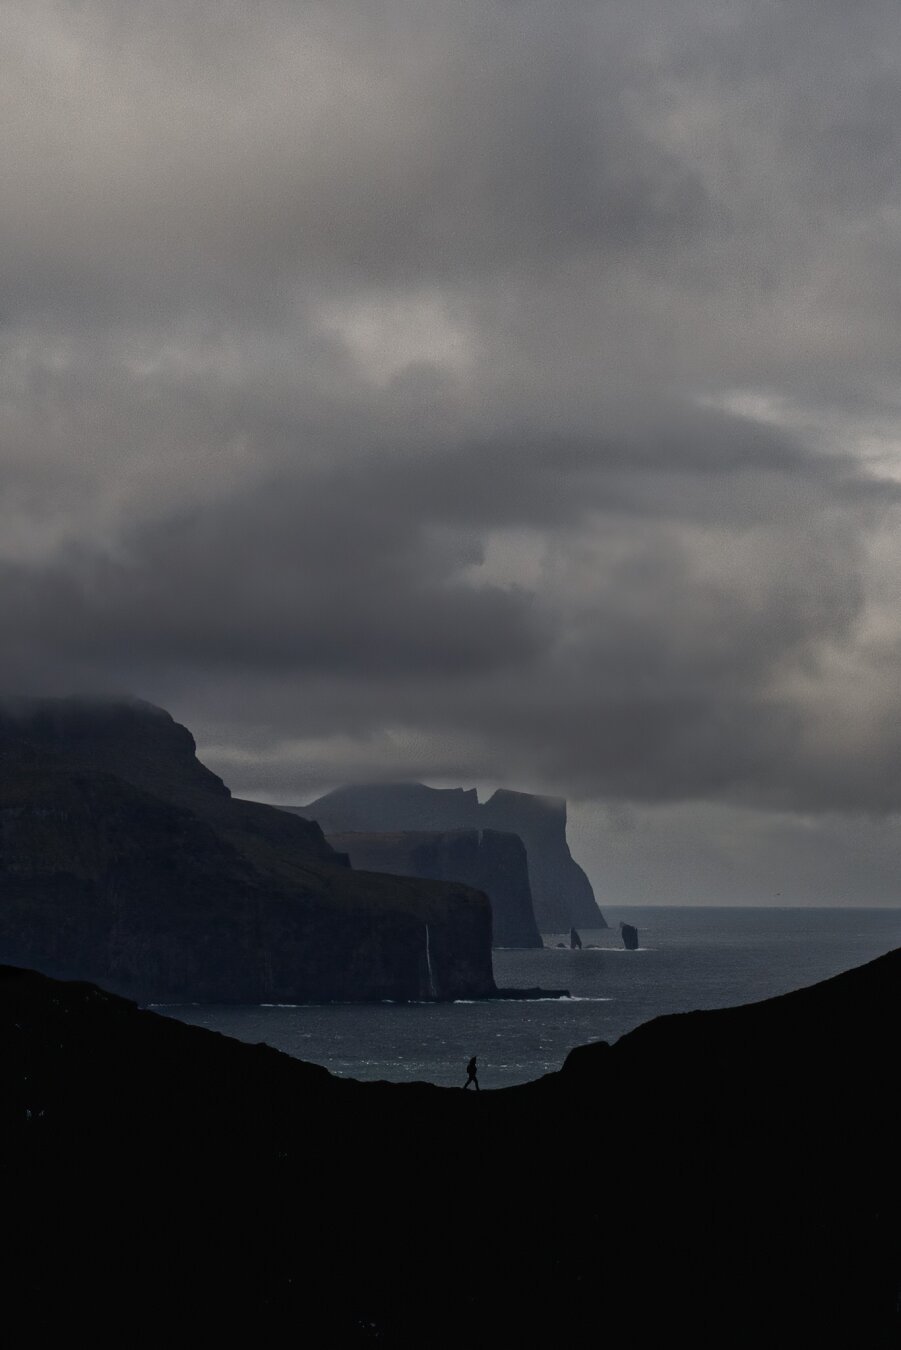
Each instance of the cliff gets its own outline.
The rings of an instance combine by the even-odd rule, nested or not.
[[[467,886],[356,872],[326,842],[318,826],[263,805],[235,800],[221,781],[198,762],[191,735],[162,710],[137,702],[109,704],[76,700],[19,701],[0,712],[0,960],[37,967],[55,976],[91,979],[144,1001],[282,1001],[476,997],[493,993],[490,903]]]
[[[304,807],[288,808],[317,821],[326,834],[344,832],[440,831],[460,829],[478,829],[482,823],[480,803],[476,789],[434,789],[421,784],[390,783],[386,784],[350,785],[338,788]]]
[[[901,1115],[894,1079],[901,1023],[901,951],[821,985],[750,1007],[661,1018],[618,1041],[574,1050],[561,1071],[519,1088],[478,1094],[420,1084],[354,1083],[276,1053],[145,1012],[88,984],[62,984],[22,970],[0,969],[0,1135],[6,1230],[15,1235],[4,1264],[4,1313],[32,1337],[59,1338],[85,1326],[100,1346],[134,1340],[197,1345],[242,1335],[269,1344],[291,1327],[315,1344],[398,1347],[611,1345],[649,1346],[684,1340],[696,1348],[759,1344],[888,1346],[898,1343],[901,1199],[896,1160]],[[593,1160],[603,1184],[585,1163],[574,1182],[572,1158]]]
[[[595,900],[591,885],[585,873],[572,857],[566,837],[566,802],[562,799],[500,789],[481,807],[484,824],[491,828],[514,831],[523,839],[529,859],[529,869],[536,912],[542,931],[566,931],[571,926],[595,928],[607,926]]]
[[[567,932],[572,925],[589,928],[607,927],[585,872],[573,859],[566,839],[566,805],[565,800],[500,789],[484,803],[479,803],[476,789],[433,789],[420,784],[380,784],[343,787],[292,811],[318,823],[328,836],[356,832],[447,831],[462,829],[492,830],[516,834],[525,845],[535,918],[541,932]]]
[[[352,868],[446,881],[457,880],[484,892],[491,902],[493,925],[493,945],[497,947],[542,947],[542,940],[534,917],[526,851],[522,842],[516,834],[493,830],[459,830],[446,831],[412,831],[388,833],[343,833],[326,836],[328,844],[349,857]]]

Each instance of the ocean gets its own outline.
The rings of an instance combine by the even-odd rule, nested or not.
[[[533,1001],[476,1001],[439,1004],[322,1005],[275,1006],[157,1005],[158,1012],[253,1043],[264,1042],[295,1057],[326,1066],[332,1073],[364,1080],[425,1081],[448,1086],[463,1086],[469,1056],[478,1055],[480,1085],[487,1089],[507,1087],[558,1070],[572,1047],[600,1040],[612,1042],[644,1022],[664,1014],[750,1003],[806,986],[867,962],[901,945],[901,909],[651,907],[605,908],[610,929],[580,931],[584,949],[570,951],[567,935],[546,935],[544,950],[501,950],[494,953],[495,978],[499,986],[569,989],[570,998]],[[635,952],[623,949],[619,932],[620,919],[638,927],[640,946]]]

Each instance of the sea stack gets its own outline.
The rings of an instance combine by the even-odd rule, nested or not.
[[[575,927],[573,925],[570,932],[570,945],[571,949],[582,949],[582,944],[580,936]]]
[[[622,940],[625,948],[629,950],[636,950],[639,945],[639,937],[637,928],[633,925],[627,924],[621,921],[620,924]]]

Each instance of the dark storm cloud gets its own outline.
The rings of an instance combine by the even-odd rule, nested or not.
[[[896,346],[901,304],[900,45],[895,6],[676,0],[594,5],[579,2],[242,4],[36,0],[4,6],[0,19],[3,210],[0,214],[0,611],[3,689],[126,689],[163,702],[197,729],[216,766],[240,789],[296,799],[354,775],[467,779],[645,803],[727,800],[782,810],[897,810],[899,562],[893,540],[901,479]]]
[[[805,454],[790,442],[719,414],[692,413],[681,428],[675,408],[653,441],[617,445],[483,443],[477,449],[433,450],[427,460],[404,453],[361,464],[355,472],[309,472],[123,532],[113,548],[70,547],[41,564],[7,564],[0,586],[3,627],[19,639],[8,659],[51,675],[130,687],[175,672],[202,687],[259,678],[282,691],[261,699],[289,737],[406,725],[413,740],[470,738],[518,771],[572,791],[655,800],[728,794],[768,800],[796,789],[825,800],[844,791],[841,776],[827,793],[815,788],[803,710],[777,685],[779,671],[816,670],[820,648],[851,641],[864,606],[857,529],[864,530],[871,504],[849,492],[850,464]],[[495,582],[482,540],[495,527],[546,532],[558,557],[530,587]]]
[[[575,255],[651,249],[704,231],[710,207],[699,174],[647,134],[620,95],[630,79],[590,19],[571,6],[565,22],[544,6],[463,8],[456,17],[404,3],[387,5],[378,21],[360,5],[259,6],[260,22],[236,6],[142,7],[40,5],[11,26],[12,82],[2,164],[8,199],[3,294],[9,313],[121,318],[140,308],[165,320],[197,299],[227,313],[237,305],[279,311],[293,282],[306,288],[461,282],[541,268]]]
[[[494,586],[462,587],[453,580],[461,549],[425,537],[414,522],[371,512],[355,493],[343,501],[334,482],[326,491],[277,485],[269,494],[202,513],[192,513],[143,530],[124,542],[116,556],[72,549],[45,568],[8,566],[4,580],[5,618],[10,628],[25,629],[39,657],[46,631],[54,632],[53,646],[62,659],[101,672],[110,667],[138,677],[142,668],[169,664],[214,673],[218,667],[312,673],[452,673],[527,660],[537,641],[523,596]]]

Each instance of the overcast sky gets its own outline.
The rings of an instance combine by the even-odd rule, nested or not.
[[[899,903],[901,888],[901,38],[896,0],[357,0],[70,0],[0,0],[0,620],[3,691],[127,691],[162,704],[196,733],[203,758],[240,794],[299,803],[340,782],[389,777],[562,793],[572,802],[573,842],[604,902]]]

